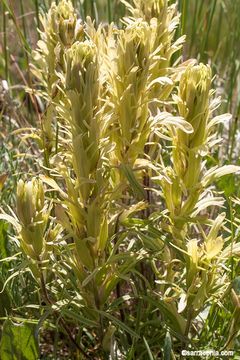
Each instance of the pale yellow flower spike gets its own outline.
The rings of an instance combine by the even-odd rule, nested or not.
[[[45,230],[46,226],[49,216],[49,209],[46,208],[45,203],[44,191],[42,181],[34,177],[31,181],[25,182],[23,180],[19,180],[17,187],[17,215],[21,226],[21,230],[20,234],[22,242],[22,246],[27,255],[31,257],[34,260],[40,260],[40,257],[44,250],[45,244]]]

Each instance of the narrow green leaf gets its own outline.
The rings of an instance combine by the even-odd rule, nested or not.
[[[164,343],[164,360],[171,360],[172,343],[170,333],[168,332],[167,331]]]
[[[151,351],[148,343],[146,339],[144,338],[146,337],[143,337],[144,343],[146,347],[148,354],[150,360],[155,360]]]
[[[70,310],[66,309],[61,309],[61,314],[70,318],[75,319],[73,320],[78,321],[83,325],[91,327],[97,327],[98,324],[95,322],[91,320],[86,318],[86,317],[80,315],[80,314]]]
[[[123,330],[127,332],[134,337],[139,338],[139,335],[125,324],[121,321],[108,313],[103,311],[98,310],[97,312],[101,314],[102,316],[107,318],[112,321],[115,325],[120,327]]]
[[[123,164],[120,167],[128,181],[131,188],[133,192],[137,199],[141,200],[145,199],[145,192],[143,188],[136,178],[134,173],[132,169],[129,165]]]

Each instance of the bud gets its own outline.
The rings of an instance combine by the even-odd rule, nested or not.
[[[148,69],[148,64],[150,48],[150,28],[148,24],[140,19],[139,19],[134,22],[126,27],[125,31],[120,32],[120,36],[118,50],[118,66],[119,74],[121,77],[132,69],[136,66],[139,68],[137,73],[138,79],[142,75],[143,71]]]
[[[42,182],[38,179],[34,178],[31,181],[25,182],[22,180],[19,181],[17,187],[17,215],[19,219],[21,226],[21,235],[23,243],[24,243],[23,248],[26,253],[31,257],[38,259],[43,250],[43,246],[44,234],[49,214],[46,210],[44,206],[44,191]]]
[[[48,31],[54,36],[58,35],[62,45],[67,47],[71,46],[74,42],[83,38],[83,28],[81,25],[81,32],[79,27],[79,23],[71,1],[66,0],[62,0],[57,6],[53,3],[49,12]]]
[[[182,75],[180,80],[179,89],[179,99],[178,106],[180,115],[184,117],[193,127],[194,131],[189,137],[189,147],[194,147],[202,145],[206,139],[207,135],[207,124],[209,113],[209,102],[211,82],[211,76],[212,76],[210,67],[208,65],[200,64],[199,65],[191,66],[187,67],[186,71]]]
[[[60,18],[65,19],[65,20],[70,18],[74,13],[74,9],[71,1],[67,0],[61,0],[58,5],[57,8],[57,13]]]
[[[39,215],[39,213],[43,210],[44,204],[44,192],[42,182],[35,178],[28,182],[24,182],[23,180],[19,180],[17,187],[17,214],[20,221],[22,225],[27,226],[33,222]]]
[[[83,95],[86,91],[85,87],[88,85],[94,86],[94,83],[90,84],[87,84],[86,81],[89,77],[89,72],[95,75],[96,50],[96,46],[90,41],[86,41],[82,42],[75,42],[67,52],[66,57],[67,62],[66,79],[66,90],[74,90]],[[93,81],[98,79],[94,76]]]
[[[141,0],[135,0],[134,2],[135,8],[133,11],[133,15],[137,18],[143,18],[149,21],[153,18],[161,18],[161,13],[163,8],[168,6],[167,5],[167,0],[147,0],[149,1]]]

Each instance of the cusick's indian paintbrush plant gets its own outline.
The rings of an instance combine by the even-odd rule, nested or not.
[[[224,199],[217,191],[215,181],[222,176],[237,172],[239,168],[233,165],[213,166],[210,158],[211,148],[218,147],[221,140],[216,136],[218,124],[229,119],[229,114],[215,116],[220,102],[211,88],[212,76],[210,67],[192,59],[183,63],[180,58],[174,62],[173,55],[181,49],[185,37],[175,39],[179,18],[175,5],[169,5],[167,0],[134,0],[132,5],[124,0],[128,13],[119,28],[112,24],[101,24],[97,27],[89,17],[82,23],[69,0],[62,0],[57,4],[53,3],[47,15],[42,15],[42,29],[37,49],[33,54],[32,71],[39,85],[34,91],[44,99],[45,109],[38,129],[33,129],[24,138],[32,137],[37,140],[42,156],[38,161],[40,176],[18,180],[16,212],[2,213],[0,218],[9,221],[16,229],[15,241],[21,251],[22,271],[34,278],[39,296],[39,329],[43,333],[51,326],[68,335],[69,359],[178,359],[182,349],[209,349],[209,342],[201,335],[213,329],[213,312],[221,320],[225,298],[231,298],[231,259],[240,252],[225,223]],[[233,319],[228,328],[229,338],[215,340],[219,349],[234,348],[238,330],[239,294],[235,287],[232,296]]]

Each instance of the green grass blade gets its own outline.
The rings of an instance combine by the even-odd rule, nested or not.
[[[151,351],[148,343],[146,339],[144,338],[146,337],[143,337],[144,343],[146,347],[149,358],[149,360],[155,360],[155,359]]]

